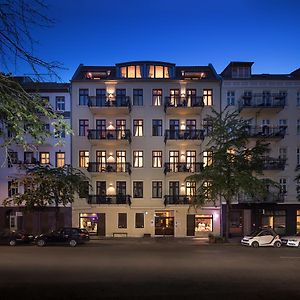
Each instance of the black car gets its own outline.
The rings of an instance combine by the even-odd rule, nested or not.
[[[0,232],[0,244],[8,245],[12,246],[16,246],[18,244],[28,244],[34,241],[34,236],[31,234],[26,233],[22,231],[15,231],[5,230]]]
[[[90,240],[89,234],[87,230],[84,229],[67,227],[68,228],[61,228],[57,230],[50,232],[50,233],[38,235],[35,239],[36,246],[37,245],[41,247],[43,246],[52,244],[53,245],[57,245],[62,244],[69,245],[74,248],[77,244],[82,244],[85,242]]]

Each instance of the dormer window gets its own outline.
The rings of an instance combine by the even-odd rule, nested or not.
[[[148,66],[148,78],[170,78],[169,72],[169,68],[167,66],[163,66],[152,65]]]
[[[120,70],[121,78],[141,78],[141,66],[139,65],[127,66],[120,67]]]
[[[246,66],[248,67],[232,67],[232,78],[249,78],[251,75],[250,67]]]

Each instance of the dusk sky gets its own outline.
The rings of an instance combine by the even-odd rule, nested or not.
[[[230,61],[254,61],[253,73],[288,73],[300,67],[300,42],[299,38],[300,20],[300,1],[294,0],[213,0],[209,1],[191,0],[153,0],[149,1],[135,0],[87,0],[83,1],[65,0],[48,0],[49,6],[48,15],[57,21],[51,29],[40,29],[33,32],[35,39],[39,40],[39,45],[35,45],[35,54],[47,60],[57,60],[63,63],[66,69],[59,72],[64,81],[70,80],[74,72],[79,64],[90,65],[113,65],[119,62],[138,60],[157,60],[171,62],[180,65],[206,65],[211,62],[219,74]],[[31,71],[20,66],[15,72],[20,75]]]

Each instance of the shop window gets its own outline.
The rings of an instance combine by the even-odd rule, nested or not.
[[[85,229],[90,233],[95,234],[97,234],[98,226],[98,218],[97,214],[81,213],[80,214],[80,228]]]
[[[297,210],[296,225],[296,229],[298,235],[300,232],[300,210]]]
[[[275,210],[277,211],[269,210],[265,210],[262,216],[262,227],[265,228],[270,228],[274,229],[275,232],[280,235],[284,235],[286,231],[286,211],[284,210]]]
[[[202,232],[212,232],[213,230],[213,215],[208,214],[206,215],[195,215],[195,233]]]

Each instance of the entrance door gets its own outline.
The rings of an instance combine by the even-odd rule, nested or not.
[[[101,236],[106,236],[106,225],[105,227],[106,222],[106,218],[105,213],[99,213],[97,214],[98,218],[98,235]]]
[[[195,215],[187,215],[187,236],[195,236]]]
[[[172,236],[174,236],[174,219],[173,212],[169,212],[171,211],[167,212],[156,212],[155,215],[155,235]]]
[[[242,236],[243,232],[243,210],[232,210],[231,209],[230,214],[229,231],[232,236]]]

